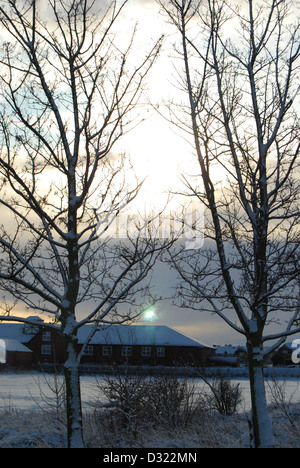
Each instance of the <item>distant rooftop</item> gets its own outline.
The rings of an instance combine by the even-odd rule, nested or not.
[[[96,331],[92,337],[90,344],[131,345],[143,345],[150,346],[154,345],[159,346],[173,346],[211,348],[211,347],[174,329],[167,326],[159,325],[112,325],[103,327]],[[39,331],[38,327],[32,326],[22,323],[10,323],[0,322],[0,339],[8,339],[15,340],[22,343],[26,343],[30,341],[35,334]],[[78,330],[78,344],[84,344],[92,331],[93,325],[85,325]],[[31,318],[38,322],[38,318],[32,317]]]
[[[241,350],[246,351],[246,348],[243,346],[239,346],[228,344],[224,344],[226,345],[214,345],[214,349],[216,349],[216,355],[226,355],[230,356],[231,355],[233,356],[237,351]]]
[[[179,332],[169,327],[160,325],[111,325],[105,329],[97,331],[90,342],[92,344],[130,345],[140,345],[176,346],[189,346],[206,348],[210,348],[210,347],[193,338]],[[79,343],[84,343],[91,331],[91,325],[88,325],[78,330],[78,337]]]

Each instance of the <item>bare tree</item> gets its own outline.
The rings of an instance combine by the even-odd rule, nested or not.
[[[289,336],[299,331],[299,252],[300,187],[299,178],[299,118],[296,112],[296,101],[299,89],[299,26],[293,10],[295,3],[287,0],[243,1],[238,8],[226,0],[207,0],[199,3],[189,0],[158,1],[171,21],[179,30],[181,37],[180,53],[184,64],[180,82],[186,94],[186,102],[169,109],[169,117],[179,129],[188,132],[202,173],[197,187],[187,176],[185,181],[191,195],[199,199],[206,207],[206,238],[212,247],[198,252],[184,249],[171,254],[171,262],[182,280],[179,290],[183,305],[214,312],[234,329],[245,337],[247,345],[252,404],[252,419],[253,443],[256,447],[273,446],[272,425],[267,410],[263,372],[264,355],[284,341]]]
[[[0,21],[7,40],[2,42],[1,61],[1,153],[0,157],[1,189],[1,217],[6,220],[0,226],[0,288],[31,310],[52,318],[52,325],[64,338],[66,359],[64,365],[67,400],[68,440],[70,448],[83,446],[82,418],[80,393],[79,364],[84,348],[79,354],[77,346],[77,332],[84,324],[92,324],[90,338],[101,324],[122,323],[136,317],[147,304],[149,289],[144,280],[158,257],[162,244],[150,236],[139,236],[138,227],[124,241],[115,238],[109,241],[109,230],[111,223],[137,196],[141,183],[136,180],[127,157],[112,152],[115,143],[137,123],[135,110],[143,90],[145,80],[159,52],[160,39],[137,65],[131,57],[134,43],[135,30],[126,45],[117,37],[116,27],[128,0],[112,1],[106,11],[98,12],[96,2],[85,0],[52,0],[38,6],[35,0],[8,0],[0,5]],[[25,317],[5,312],[0,319],[29,322]]]

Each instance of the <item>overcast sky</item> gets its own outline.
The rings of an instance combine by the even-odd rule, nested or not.
[[[145,121],[136,130],[120,141],[117,150],[124,150],[129,153],[141,178],[147,175],[147,180],[141,194],[143,200],[164,199],[168,190],[177,190],[181,173],[185,170],[190,173],[198,173],[199,169],[191,146],[179,135],[177,130],[156,112],[150,110]],[[161,35],[165,34],[162,52],[150,75],[148,82],[147,98],[155,105],[163,100],[175,99],[184,100],[184,96],[180,95],[175,85],[177,79],[175,67],[182,68],[182,63],[178,58],[174,59],[173,43],[180,39],[175,29],[168,25],[155,0],[131,0],[123,13],[121,34],[129,33],[133,25],[137,20],[138,26],[136,42],[141,49],[148,50]],[[244,344],[243,336],[236,333],[220,319],[206,312],[182,309],[174,304],[173,298],[177,280],[176,273],[161,263],[156,266],[153,278],[154,290],[157,294],[169,298],[157,304],[156,309],[156,318],[150,323],[171,326],[209,345],[230,343],[235,344]],[[146,323],[142,316],[140,323]],[[159,110],[164,113],[163,105]]]
[[[163,199],[168,190],[175,190],[179,187],[178,182],[181,171],[194,175],[199,174],[199,169],[193,149],[171,125],[156,112],[149,110],[146,121],[120,143],[120,150],[126,150],[132,158],[138,173],[143,178],[146,174],[148,178],[141,194],[144,200]],[[170,99],[179,102],[187,98],[178,91],[177,72],[182,70],[183,64],[176,56],[173,46],[175,42],[180,45],[180,38],[175,28],[168,23],[155,0],[130,0],[123,13],[121,34],[129,32],[137,20],[138,30],[136,42],[142,50],[148,50],[161,35],[165,34],[162,52],[149,78],[149,84],[146,96],[153,105],[160,103],[159,111],[163,113],[165,109],[161,104],[163,100],[166,104]],[[190,310],[183,310],[173,304],[174,289],[177,281],[176,274],[168,269],[166,265],[159,264],[155,269],[154,283],[157,293],[170,298],[158,304],[156,318],[153,323],[171,326],[207,344],[244,344],[244,337],[233,330],[219,318],[206,312]],[[222,172],[215,176],[222,181]],[[238,4],[243,7],[246,3],[239,0]],[[235,33],[230,29],[230,36]]]

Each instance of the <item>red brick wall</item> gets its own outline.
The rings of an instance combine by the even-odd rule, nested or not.
[[[169,366],[176,365],[197,365],[204,366],[208,365],[208,358],[214,354],[214,350],[208,348],[165,346],[164,348],[165,356],[157,356],[157,346],[151,346],[151,356],[142,356],[142,346],[138,345],[132,346],[132,355],[127,357],[122,355],[122,351],[123,345],[112,345],[112,356],[103,356],[103,345],[93,345],[93,355],[84,354],[82,358],[82,363],[117,363],[115,364],[126,363],[136,365],[165,365]],[[62,337],[54,331],[50,331],[46,340],[42,329],[26,346],[33,351],[35,362],[49,362],[64,363],[64,347]],[[51,354],[42,354],[43,345],[51,346]],[[79,351],[83,347],[79,344]]]

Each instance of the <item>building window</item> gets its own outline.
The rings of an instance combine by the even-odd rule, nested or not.
[[[149,346],[144,346],[142,347],[141,356],[144,357],[150,357],[151,355],[151,347]]]
[[[123,346],[122,349],[122,356],[125,357],[131,357],[132,355],[132,346]]]
[[[165,357],[165,347],[157,347],[156,352],[157,357]]]
[[[41,349],[41,354],[44,355],[51,355],[51,345],[47,344],[42,344]]]
[[[51,341],[51,331],[43,331],[42,336],[42,341]]]
[[[36,334],[40,331],[40,327],[38,326],[33,325],[25,323],[24,325],[23,332],[25,334]]]
[[[102,355],[105,356],[111,356],[112,354],[112,346],[105,345],[104,347],[103,345],[102,351]]]
[[[85,349],[84,354],[88,356],[93,356],[94,352],[94,348],[93,345],[87,345]]]

